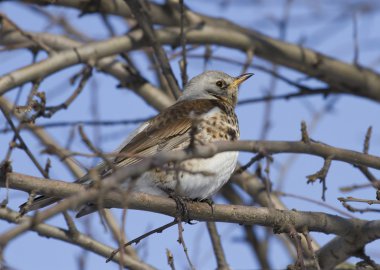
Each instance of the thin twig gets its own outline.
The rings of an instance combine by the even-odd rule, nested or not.
[[[244,226],[245,236],[246,240],[249,244],[253,250],[263,270],[268,270],[272,269],[270,263],[268,259],[268,242],[266,241],[260,241],[260,240],[257,236],[255,231],[254,230],[254,226]]]
[[[367,212],[373,212],[380,213],[380,209],[372,208],[368,207],[364,208],[357,208],[352,206],[346,202],[342,201],[342,206],[346,208],[349,211],[354,213],[357,212],[362,213],[360,214]]]
[[[32,11],[37,13],[38,16],[42,15],[43,16],[49,20],[49,28],[50,28],[56,25],[60,26],[66,35],[67,36],[73,37],[77,40],[80,40],[84,42],[89,42],[94,40],[88,36],[84,33],[79,31],[76,27],[71,24],[71,20],[66,19],[64,14],[63,16],[63,14],[56,15],[49,12],[43,8],[33,5],[35,6],[29,6],[29,7]],[[47,30],[49,29],[44,29]]]
[[[307,122],[303,121],[301,123],[301,138],[302,142],[307,143],[307,144],[310,143],[310,139],[307,129],[306,123]]]
[[[117,222],[110,209],[106,209],[102,208],[100,213],[102,214],[103,218],[106,223],[112,234],[114,239],[119,246],[120,247],[126,242],[126,238],[124,230],[120,230],[120,226]],[[134,249],[130,247],[129,247],[124,248],[124,249],[127,255],[132,257],[136,259],[138,259],[137,253]]]
[[[251,48],[246,51],[246,60],[242,68],[241,74],[242,74],[246,73],[252,62],[254,55],[254,50],[255,49]]]
[[[51,165],[51,161],[49,157],[46,162],[44,170],[46,175],[49,175],[50,170],[52,166]]]
[[[297,259],[295,263],[296,268],[294,269],[298,269],[305,270],[304,258],[303,253],[301,242],[301,238],[300,236],[294,228],[293,225],[289,233],[290,237],[294,239],[295,246],[297,251]]]
[[[370,205],[375,204],[380,204],[380,200],[373,200],[363,199],[351,197],[343,198],[344,197],[340,197],[337,199],[341,202],[357,202],[366,203]]]
[[[355,184],[353,185],[340,187],[339,190],[342,192],[349,192],[359,189],[371,187],[374,186],[370,183],[366,183],[368,184]]]
[[[305,229],[302,233],[304,236],[307,242],[308,248],[310,252],[312,255],[313,260],[314,264],[314,266],[316,269],[317,270],[321,270],[318,260],[318,259],[313,248],[312,241],[312,240],[309,233],[307,229]]]
[[[38,97],[39,96],[38,91],[40,85],[42,81],[42,79],[38,79],[32,82],[32,88],[29,93],[27,99],[26,105],[22,106],[15,106],[13,111],[12,109],[12,115],[16,110],[18,113],[23,112],[28,112],[32,110],[36,106],[38,102],[32,99],[36,96]],[[16,102],[15,105],[17,104]]]
[[[31,128],[36,129],[52,128],[71,127],[80,125],[87,126],[105,126],[126,125],[132,125],[139,124],[146,121],[150,119],[152,117],[143,117],[145,118],[141,118],[126,120],[93,120],[71,121],[67,121],[51,122],[44,124],[35,125]],[[9,128],[2,128],[4,129],[0,129],[0,133],[6,133],[10,131],[13,131]]]
[[[380,190],[380,182],[376,177],[368,168],[368,167],[360,165],[355,165],[355,167],[357,167],[370,182],[371,184],[377,191]],[[370,126],[367,130],[364,141],[363,146],[363,153],[368,155],[370,143],[372,132],[372,127]]]
[[[181,218],[180,217],[175,220],[177,222],[178,226],[178,243],[182,245],[183,249],[184,252],[188,263],[191,270],[195,270],[195,269],[191,261],[189,256],[187,247],[183,237],[183,232],[184,230],[182,224]]]
[[[327,157],[324,162],[324,164],[322,168],[317,172],[313,174],[307,176],[308,182],[307,180],[308,185],[309,183],[313,183],[317,180],[319,179],[322,184],[322,200],[325,201],[325,193],[327,189],[326,182],[327,173],[328,173],[333,157]]]
[[[310,198],[309,197],[296,194],[287,193],[280,191],[273,191],[273,193],[279,196],[289,197],[298,199],[310,202],[324,207],[332,210],[340,214],[349,218],[356,218],[356,217],[331,205],[325,202],[319,200],[315,200]]]
[[[161,69],[169,85],[171,92],[177,100],[181,93],[179,89],[178,83],[170,66],[168,58],[165,52],[156,36],[156,34],[152,26],[151,20],[144,8],[142,2],[135,0],[124,1],[130,8],[132,10],[136,20],[137,20],[139,25],[144,32],[145,35],[150,42],[153,48]]]
[[[264,110],[262,124],[263,122],[261,129],[259,137],[261,139],[266,139],[269,133],[271,127],[271,123],[272,107],[273,109],[272,102],[273,100],[270,98],[268,100],[264,102]],[[268,88],[264,90],[266,91],[268,97],[271,97],[276,93],[277,87],[277,82],[278,82],[277,78],[273,76],[272,78],[271,76],[270,82]],[[272,65],[273,72],[277,73],[278,67],[276,64]]]
[[[123,204],[125,205],[122,211],[121,224],[119,231],[120,229],[121,240],[122,240],[119,244],[119,248],[121,257],[122,259],[125,255],[125,248],[124,248],[122,243],[126,242],[125,241],[125,235],[124,230],[126,227],[126,226],[127,206],[127,199],[126,201],[127,194],[126,196],[122,196],[122,198],[124,198]],[[120,270],[122,270],[122,266],[120,263]],[[129,187],[129,191],[127,192],[128,194],[131,188],[131,187]]]
[[[166,254],[168,265],[170,266],[171,270],[175,270],[174,259],[174,257],[171,251],[167,248],[166,250]]]
[[[220,236],[218,233],[217,228],[215,222],[207,222],[207,227],[211,240],[213,248],[217,263],[217,269],[220,270],[226,270],[230,269],[230,268],[227,262],[221,242]]]
[[[34,36],[23,30],[17,25],[7,17],[3,14],[0,14],[0,20],[2,20],[2,24],[6,24],[5,23],[9,24],[10,27],[17,31],[23,36],[30,40],[31,41],[36,45],[43,50],[44,50],[50,54],[54,52],[51,48],[36,38]]]
[[[353,32],[354,54],[353,61],[354,65],[358,66],[359,64],[359,48],[358,31],[358,26],[357,17],[357,13],[354,11],[352,15],[353,23]]]
[[[48,178],[48,176],[45,171],[44,169],[39,163],[28,147],[23,139],[20,134],[18,129],[15,126],[6,108],[3,107],[1,103],[0,105],[0,109],[5,117],[8,123],[12,129],[14,133],[15,136],[19,142],[21,147],[25,152],[39,171],[44,177]]]
[[[80,81],[77,88],[73,92],[68,99],[61,104],[56,106],[46,106],[45,110],[48,111],[45,113],[44,111],[43,115],[44,117],[48,117],[49,118],[58,111],[62,109],[67,109],[76,98],[77,98],[84,88],[89,78],[91,77],[92,73],[92,68],[90,65],[86,65],[82,70],[80,73],[81,77]]]
[[[363,153],[368,154],[369,148],[372,132],[372,126],[369,126],[366,133],[363,147]]]
[[[236,174],[240,174],[244,172],[245,171],[256,162],[262,159],[265,155],[263,153],[259,153],[257,154],[253,157],[251,158],[249,162],[248,162],[244,165],[239,167],[235,172]]]
[[[80,233],[77,228],[72,218],[68,213],[67,211],[63,211],[63,215],[66,223],[68,227],[68,232],[69,230],[70,237],[74,238],[78,236]]]
[[[187,70],[186,43],[186,34],[184,30],[185,18],[184,4],[184,0],[179,0],[181,18],[180,19],[180,33],[181,41],[182,55],[182,59],[180,62],[180,66],[182,82],[182,87],[184,88],[188,81]]]
[[[108,14],[102,13],[101,14],[100,13],[101,17],[101,18],[108,32],[110,37],[114,37],[116,35],[116,31],[110,21],[109,18]]]
[[[84,142],[87,147],[99,157],[101,157],[104,162],[105,162],[110,169],[111,167],[112,169],[113,165],[107,157],[102,151],[100,151],[94,146],[85,133],[82,126],[79,126],[78,129],[83,142]]]
[[[123,245],[123,249],[124,248],[134,243],[137,244],[142,240],[155,233],[161,233],[166,229],[171,227],[177,224],[177,220],[175,220],[173,221],[168,223],[155,229],[148,232],[128,242]],[[120,252],[120,248],[119,248],[115,250],[109,255],[109,256],[106,261],[107,262],[111,261],[118,252]]]

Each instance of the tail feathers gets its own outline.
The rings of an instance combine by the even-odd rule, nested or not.
[[[21,213],[24,214],[30,211],[37,210],[41,208],[45,207],[59,201],[60,199],[61,198],[49,197],[42,195],[35,198],[30,206],[29,206],[26,210],[27,202],[19,206],[20,210]]]
[[[30,211],[37,210],[41,208],[43,208],[61,200],[61,198],[52,197],[48,197],[43,195],[39,195],[41,196],[36,197],[31,204],[32,205],[27,206],[27,202],[19,206],[20,210],[20,212],[22,215]],[[94,212],[98,210],[98,207],[94,204],[89,203],[81,207],[80,207],[79,211],[76,216],[78,218],[89,214]],[[77,183],[87,185],[91,184],[92,180],[89,174],[87,174],[75,181],[75,183]],[[103,164],[99,165],[103,167]]]
[[[37,210],[45,207],[61,200],[60,198],[51,197],[47,197],[47,196],[42,195],[37,197],[36,197],[30,206],[26,208],[27,204],[27,202],[19,206],[20,210],[20,212],[22,215],[30,211]],[[79,218],[97,211],[98,207],[94,204],[93,203],[89,203],[81,207],[76,215],[76,218]]]

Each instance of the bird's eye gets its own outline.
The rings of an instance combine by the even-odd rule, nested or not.
[[[221,89],[223,87],[225,83],[223,82],[225,81],[220,80],[216,82],[216,86],[220,87]]]

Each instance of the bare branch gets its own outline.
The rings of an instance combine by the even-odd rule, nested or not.
[[[378,238],[374,237],[379,227],[372,221],[368,224],[364,221],[358,219],[348,220],[334,216],[321,213],[316,213],[297,211],[288,211],[264,208],[259,208],[239,206],[216,205],[212,214],[209,206],[202,203],[193,203],[188,205],[190,218],[198,220],[211,221],[220,221],[235,222],[241,224],[255,224],[267,226],[275,226],[277,233],[286,228],[287,221],[291,220],[296,230],[307,228],[311,231],[316,231],[352,237],[360,237],[358,244],[363,245]],[[10,188],[27,189],[27,187],[34,189],[38,186],[40,191],[46,195],[53,196],[60,194],[63,196],[75,195],[74,196],[43,212],[35,218],[35,222],[40,222],[54,214],[75,205],[86,201],[95,200],[97,191],[93,190],[85,190],[81,185],[64,183],[60,181],[41,180],[28,176],[26,181],[25,176],[17,174],[11,173],[7,176]],[[171,200],[166,198],[142,194],[131,194],[128,199],[128,204],[131,209],[149,210],[173,216],[177,214],[175,203]],[[105,195],[104,202],[104,206],[109,207],[124,207],[123,199],[117,196],[118,194],[111,193]],[[32,224],[28,222],[20,224],[14,231],[19,233],[28,228]],[[350,251],[345,250],[344,254],[334,261],[338,263],[350,256]],[[2,243],[12,235],[8,232],[0,237]],[[365,231],[358,232],[358,228],[365,228]],[[130,169],[127,171],[132,174],[137,172]],[[116,172],[114,177],[123,177]],[[111,182],[104,180],[106,185],[111,184]]]
[[[185,254],[189,267],[191,270],[195,270],[195,269],[191,261],[190,257],[188,253],[188,249],[185,241],[183,235],[183,231],[184,231],[181,218],[178,218],[177,216],[176,220],[178,227],[178,237],[177,241],[183,248],[183,250]]]
[[[8,123],[12,129],[14,133],[14,135],[17,139],[19,142],[21,147],[25,152],[31,160],[38,170],[44,177],[48,178],[48,176],[45,171],[44,169],[39,163],[36,158],[30,150],[29,148],[21,136],[19,132],[19,129],[17,129],[12,120],[7,109],[2,106],[2,104],[0,104],[0,109],[5,117]]]
[[[184,88],[187,83],[188,79],[187,72],[187,66],[186,47],[186,34],[184,30],[185,25],[184,0],[179,0],[180,9],[181,17],[180,28],[181,44],[182,58],[180,62],[181,73],[182,81],[182,87]]]
[[[325,193],[327,189],[326,184],[326,180],[327,174],[329,170],[331,163],[331,159],[332,161],[333,157],[327,157],[324,162],[324,164],[322,168],[317,172],[315,174],[309,175],[307,176],[308,180],[307,183],[313,183],[317,180],[319,179],[322,184],[322,200],[325,201]]]
[[[133,244],[137,244],[142,240],[148,237],[153,234],[157,233],[161,233],[165,230],[177,224],[177,221],[175,220],[173,221],[168,223],[155,229],[148,232],[124,244],[123,245],[122,247],[124,248]],[[112,261],[115,256],[115,255],[119,253],[121,249],[119,248],[117,249],[112,251],[106,261],[107,262]]]
[[[372,132],[372,126],[371,126],[369,127],[368,127],[365,137],[363,148],[363,153],[367,154],[369,150],[369,146],[371,138]]]
[[[371,200],[356,198],[352,197],[342,198],[344,197],[339,197],[338,200],[342,202],[359,202],[366,203],[370,205],[375,204],[380,204],[380,200]]]
[[[31,230],[36,232],[41,235],[51,238],[55,238],[80,247],[97,254],[105,258],[112,252],[112,248],[93,239],[83,234],[78,233],[75,238],[71,237],[69,231],[64,229],[41,223],[32,227]],[[7,208],[0,208],[0,219],[6,220],[12,223],[21,223],[30,222],[32,218],[24,216],[20,218],[18,213],[11,210]],[[133,269],[154,269],[154,268],[144,263],[134,259],[130,257],[124,257],[122,260],[120,256],[114,256],[113,261],[117,263],[121,262],[124,266]]]
[[[278,195],[281,196],[294,198],[310,202],[327,208],[332,210],[340,214],[341,215],[345,216],[348,218],[354,218],[356,217],[352,215],[335,207],[330,205],[325,202],[319,200],[315,200],[310,198],[309,197],[300,195],[287,193],[279,191],[273,191],[273,193]]]
[[[294,222],[296,229],[307,227],[312,231],[328,232],[340,235],[346,235],[349,230],[353,229],[354,224],[360,224],[364,221],[356,220],[348,220],[337,216],[319,213],[261,208],[231,205],[214,205],[214,214],[207,203],[191,203],[186,206],[188,206],[189,214],[191,219],[203,221],[211,221],[232,222],[242,224],[256,224],[266,226],[272,226],[280,228],[289,221],[289,217]],[[42,183],[40,178],[13,173],[8,173],[7,177],[9,188],[27,191],[31,189],[38,188],[40,193],[48,196],[69,197],[58,204],[40,213],[36,218],[39,221],[44,220],[66,208],[89,201],[94,201],[99,191],[92,189],[87,189],[83,186],[78,184],[62,182],[58,180],[44,180]],[[176,205],[173,200],[162,197],[139,193],[137,194],[131,193],[128,199],[129,208],[134,209],[147,210],[173,216],[177,215]],[[104,195],[104,207],[112,207],[123,208],[124,206],[120,193],[110,192]],[[121,175],[119,170],[113,176],[108,179],[103,180],[103,186],[113,186],[116,180],[122,180],[126,175],[125,173]],[[139,171],[138,166],[130,166],[128,174],[133,175]],[[28,226],[28,224],[23,224],[23,228]]]
[[[151,20],[146,11],[143,5],[140,1],[134,0],[128,0],[126,2],[132,11],[135,18],[138,22],[139,26],[143,29],[144,33],[155,52],[155,54],[165,77],[171,90],[171,92],[177,100],[181,93],[178,86],[178,83],[170,66],[169,61],[165,52],[160,43],[161,43],[156,34],[152,26]]]
[[[209,27],[214,27],[214,31],[208,33],[207,37],[203,37],[199,34],[195,40],[191,32],[187,34],[187,40],[190,45],[196,41],[205,44],[216,44],[245,50],[254,47],[256,56],[266,59],[271,62],[297,70],[311,77],[315,77],[338,89],[343,92],[372,99],[376,101],[380,101],[380,76],[372,70],[364,68],[357,69],[357,66],[342,62],[307,48],[285,42],[269,37],[254,30],[244,28],[227,20],[205,16],[187,9],[186,13],[192,16],[191,24],[196,24],[202,21],[205,25],[201,32]],[[152,18],[152,23],[158,24],[166,26],[180,25],[180,16],[178,12],[173,12],[169,14],[166,10],[165,5],[150,3],[149,8],[149,17]],[[132,13],[126,6],[123,0],[115,0],[112,4],[105,1],[101,1],[97,10],[105,13],[109,13],[124,17],[131,17]],[[65,0],[54,1],[54,5],[59,5],[72,7],[80,9],[83,2],[79,3]],[[26,0],[29,2],[40,4],[46,4],[45,0]],[[85,0],[84,3],[92,2],[90,0]],[[162,44],[166,42],[161,41]]]
[[[166,249],[166,254],[169,267],[170,265],[171,270],[175,270],[174,261],[174,257],[172,253],[169,249]]]
[[[226,259],[221,242],[220,236],[218,233],[216,225],[214,222],[207,222],[207,227],[211,240],[213,248],[217,263],[217,269],[220,270],[229,270],[230,268],[226,260]]]
[[[27,32],[23,30],[19,27],[7,17],[3,14],[0,14],[0,20],[3,28],[11,28],[15,30],[25,37],[31,41],[36,45],[42,49],[48,52],[49,54],[53,52],[48,46],[36,38],[32,35],[31,35]]]
[[[307,129],[306,123],[307,122],[303,121],[301,123],[301,133],[302,139],[301,137],[302,142],[306,143],[310,143],[310,139]]]
[[[173,101],[165,94],[160,90],[150,84],[143,78],[137,74],[129,72],[120,61],[118,61],[112,56],[103,58],[97,62],[95,66],[101,71],[108,73],[119,80],[121,85],[130,87],[137,94],[143,97],[149,104],[158,109],[162,109],[171,105]],[[90,60],[93,60],[89,54],[87,58],[80,54],[76,55],[76,49],[80,47],[83,44],[62,36],[43,33],[30,33],[30,34],[38,37],[51,47],[60,52],[68,49],[72,49],[73,55],[70,56],[74,59],[79,56],[78,63],[86,63]],[[26,47],[30,46],[27,39],[18,34],[13,32],[8,32],[11,30],[4,27],[0,29],[0,43],[5,45],[14,44],[18,46]],[[48,70],[51,63],[43,67],[44,71],[40,70],[32,71],[33,67],[25,73],[23,73],[19,79],[23,79],[23,76],[28,76],[29,72],[42,72],[39,76],[37,73],[35,78],[30,81],[34,81],[49,74],[51,74],[60,69],[60,68],[50,73]],[[76,63],[67,65],[65,57],[59,60],[63,66],[67,67]],[[20,83],[21,84],[29,81],[28,79]],[[18,78],[15,82],[18,86]],[[16,86],[16,85],[9,87],[12,88]],[[60,64],[57,61],[56,64]],[[33,76],[35,74],[29,74]]]
[[[290,65],[296,67],[302,63],[302,70],[306,72],[311,76],[316,76],[322,80],[328,81],[329,85],[338,91],[368,98],[376,101],[380,101],[379,89],[380,81],[380,76],[372,71],[362,68],[359,73],[356,67],[328,58],[324,58],[319,54],[303,48],[293,47],[289,44],[283,44],[279,41],[273,40],[267,40],[268,43],[260,44],[256,39],[252,41],[253,37],[249,35],[216,26],[205,26],[200,29],[193,29],[187,32],[187,40],[188,44],[216,44],[245,50],[251,48],[253,42],[257,47],[257,53],[260,52],[271,58],[274,56],[272,46],[280,53],[273,61],[281,61],[280,64]],[[29,81],[34,80],[39,76],[46,76],[64,68],[78,63],[88,61],[90,58],[97,59],[122,52],[136,49],[146,45],[143,34],[140,30],[136,30],[125,36],[112,38],[107,40],[89,44],[80,48],[59,53],[45,60],[6,75],[0,78],[0,95],[17,86]],[[180,32],[178,28],[168,28],[155,31],[156,39],[163,44],[169,44],[174,45],[178,43],[178,36]],[[292,51],[292,57],[294,61],[284,60],[282,53],[286,55],[290,51]],[[309,67],[305,69],[305,63],[310,63]],[[260,38],[267,39],[265,36]],[[320,77],[321,72],[324,76]]]

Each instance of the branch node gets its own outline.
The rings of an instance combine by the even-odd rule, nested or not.
[[[265,157],[265,153],[264,153],[260,151],[260,152],[253,157],[252,156],[251,160],[244,165],[239,167],[235,172],[235,174],[240,174],[244,172],[245,171],[256,162],[260,160]]]
[[[326,184],[326,179],[331,163],[331,161],[333,157],[327,157],[324,162],[324,164],[322,168],[317,172],[313,174],[307,176],[308,182],[307,180],[307,184],[312,183],[319,179],[322,184],[322,200],[325,201],[325,193],[327,189]]]
[[[166,247],[166,252],[167,262],[171,269],[174,270],[175,270],[174,261],[174,257],[171,251],[167,248]]]

